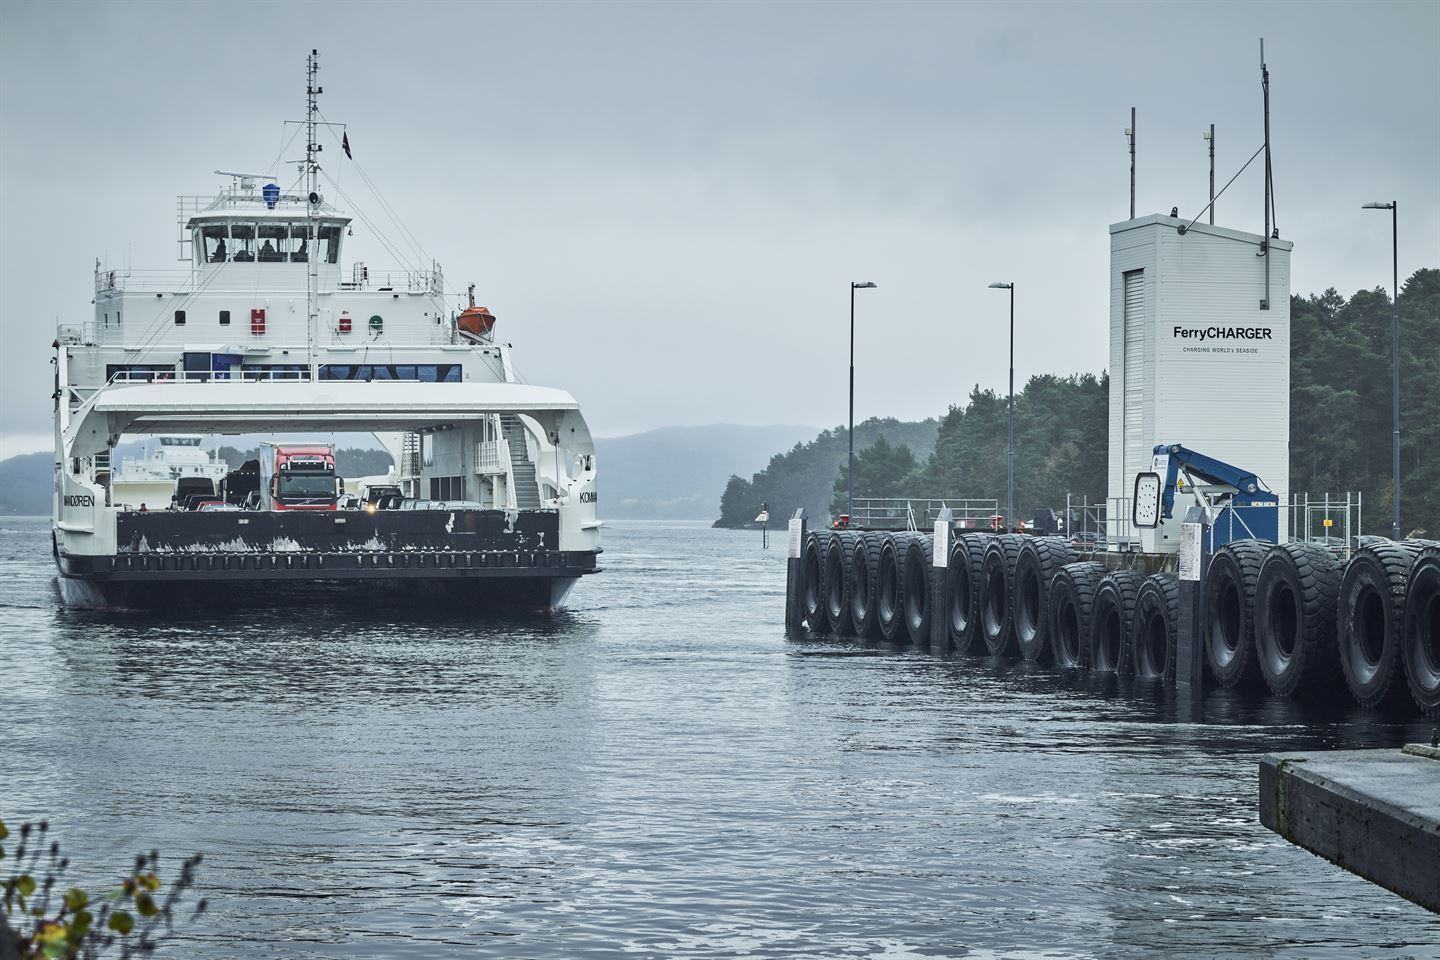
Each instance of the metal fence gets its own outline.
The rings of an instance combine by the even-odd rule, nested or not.
[[[850,519],[851,526],[872,529],[931,529],[941,510],[949,508],[957,526],[989,530],[993,518],[998,515],[998,501],[993,499],[918,498],[854,498],[854,511]]]
[[[1362,527],[1363,511],[1363,493],[1346,491],[1343,499],[1333,498],[1328,492],[1313,501],[1308,493],[1292,495],[1288,509],[1289,521],[1288,531],[1290,540],[1315,543],[1336,551],[1346,558],[1357,544]]]

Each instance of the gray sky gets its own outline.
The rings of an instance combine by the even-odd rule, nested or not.
[[[1139,107],[1139,212],[1198,212],[1206,200],[1208,163],[1202,129],[1215,122],[1221,184],[1262,142],[1257,38],[1264,36],[1272,74],[1274,164],[1280,234],[1292,242],[1295,292],[1390,286],[1388,218],[1359,208],[1367,199],[1400,200],[1401,276],[1440,258],[1440,3],[877,4],[31,3],[10,1],[0,15],[0,457],[49,446],[49,348],[56,320],[87,320],[94,257],[139,268],[175,269],[175,195],[215,192],[214,169],[265,169],[279,152],[283,121],[303,116],[304,55],[320,48],[326,118],[347,123],[356,158],[457,289],[474,280],[529,381],[571,389],[600,436],[672,424],[845,421],[849,280],[876,281],[858,300],[857,415],[936,416],[977,383],[1004,389],[1007,303],[988,281],[1017,283],[1017,381],[1037,372],[1101,371],[1107,351],[1107,226],[1128,214],[1128,108]],[[1259,232],[1262,185],[1258,160],[1218,203],[1219,224]],[[346,255],[379,266],[395,260],[359,225]],[[339,165],[339,183],[373,219],[384,217],[354,170]]]

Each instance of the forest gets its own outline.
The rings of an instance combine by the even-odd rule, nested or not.
[[[1290,491],[1364,495],[1364,533],[1388,534],[1391,514],[1391,300],[1384,289],[1357,292],[1347,300],[1332,288],[1319,295],[1292,296]],[[856,426],[856,497],[1004,498],[1006,481],[1006,396],[977,386],[939,419],[915,423],[875,419]],[[1106,494],[1108,376],[1088,374],[1034,376],[1015,397],[1016,514],[1030,518],[1039,507],[1064,507],[1067,494],[1102,501]],[[1417,270],[1403,285],[1400,300],[1402,419],[1401,480],[1402,532],[1440,536],[1440,269]],[[764,500],[777,524],[800,506],[823,523],[842,512],[846,493],[846,431],[842,425],[775,457],[749,480],[732,475],[723,493],[718,527],[741,526],[752,520]]]

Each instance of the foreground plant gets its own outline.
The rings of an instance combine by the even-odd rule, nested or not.
[[[163,940],[174,935],[174,919],[184,893],[192,887],[201,858],[199,854],[182,861],[179,875],[162,898],[158,896],[163,884],[158,874],[159,853],[137,855],[130,873],[121,880],[119,886],[101,896],[99,902],[79,886],[59,891],[61,877],[71,861],[61,855],[59,841],[46,841],[48,822],[35,824],[25,823],[19,829],[19,841],[9,858],[12,862],[3,886],[3,909],[0,913],[0,960],[50,958],[89,960],[109,954],[116,947],[120,958],[151,954]],[[0,820],[0,860],[7,859],[8,828]],[[188,915],[193,920],[206,910],[207,902],[202,897]]]

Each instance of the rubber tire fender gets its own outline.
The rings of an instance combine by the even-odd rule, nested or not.
[[[824,550],[819,532],[812,531],[807,534],[802,550],[801,568],[803,580],[801,600],[802,615],[813,634],[822,635],[830,633],[831,629],[825,605],[824,566],[823,558]]]
[[[1130,632],[1133,626],[1135,606],[1140,588],[1146,578],[1144,574],[1131,570],[1115,570],[1104,576],[1097,585],[1092,615],[1090,653],[1092,670],[1111,671],[1123,676],[1130,672]]]
[[[1022,545],[1016,562],[1012,601],[1016,644],[1023,658],[1031,662],[1040,662],[1048,658],[1051,652],[1048,640],[1049,589],[1054,576],[1064,565],[1077,561],[1079,557],[1064,537],[1028,537]]]
[[[979,600],[982,590],[982,569],[984,553],[992,535],[983,533],[964,533],[954,538],[946,574],[948,587],[947,627],[953,649],[958,652],[972,654],[984,652],[983,630],[979,621]]]
[[[1013,656],[1015,652],[1013,606],[1011,599],[1016,561],[1026,536],[1019,534],[1001,534],[992,538],[986,548],[982,564],[982,591],[977,603],[987,652],[993,656]]]
[[[1101,579],[1105,576],[1106,570],[1103,564],[1095,561],[1071,562],[1061,567],[1052,580],[1049,593],[1049,634],[1054,664],[1061,669],[1087,669],[1090,662],[1090,643],[1095,594]]]
[[[1337,641],[1340,664],[1348,687],[1360,706],[1400,705],[1405,697],[1405,686],[1396,682],[1396,674],[1402,670],[1401,629],[1404,611],[1406,587],[1418,550],[1403,542],[1383,541],[1369,543],[1354,553],[1344,570],[1338,604]]]
[[[903,573],[904,555],[910,540],[915,534],[895,533],[885,537],[881,549],[878,578],[876,587],[877,621],[881,636],[888,642],[902,641],[906,639],[904,620],[904,582]]]
[[[1255,608],[1255,637],[1258,665],[1269,690],[1277,696],[1292,696],[1298,693],[1327,694],[1340,687],[1341,673],[1336,644],[1337,601],[1344,568],[1331,552],[1318,544],[1296,542],[1277,546],[1268,552],[1259,570]]]
[[[918,646],[930,646],[931,620],[936,615],[932,596],[933,534],[923,534],[910,540],[905,549],[901,570],[903,604],[902,609],[904,625],[911,643]]]
[[[1407,591],[1402,624],[1402,635],[1404,642],[1406,680],[1412,696],[1424,715],[1431,718],[1440,718],[1440,547],[1425,548],[1418,556],[1408,576]]]
[[[1137,677],[1161,681],[1166,687],[1175,685],[1178,649],[1178,627],[1180,595],[1178,578],[1174,574],[1162,573],[1152,575],[1145,579],[1138,592],[1135,609],[1135,623],[1131,633],[1131,660]]]
[[[832,630],[841,635],[853,634],[853,627],[850,615],[850,591],[852,584],[851,568],[854,552],[854,543],[858,536],[854,531],[833,532],[829,538],[823,558],[826,593],[826,611]]]
[[[850,598],[852,631],[858,637],[872,639],[879,637],[877,593],[880,555],[884,540],[884,534],[869,532],[858,535],[852,553]]]
[[[1260,676],[1255,641],[1255,600],[1260,567],[1272,545],[1256,540],[1248,539],[1231,542],[1215,552],[1206,573],[1203,600],[1204,622],[1204,643],[1206,662],[1219,685],[1224,688],[1250,687],[1259,686]]]

